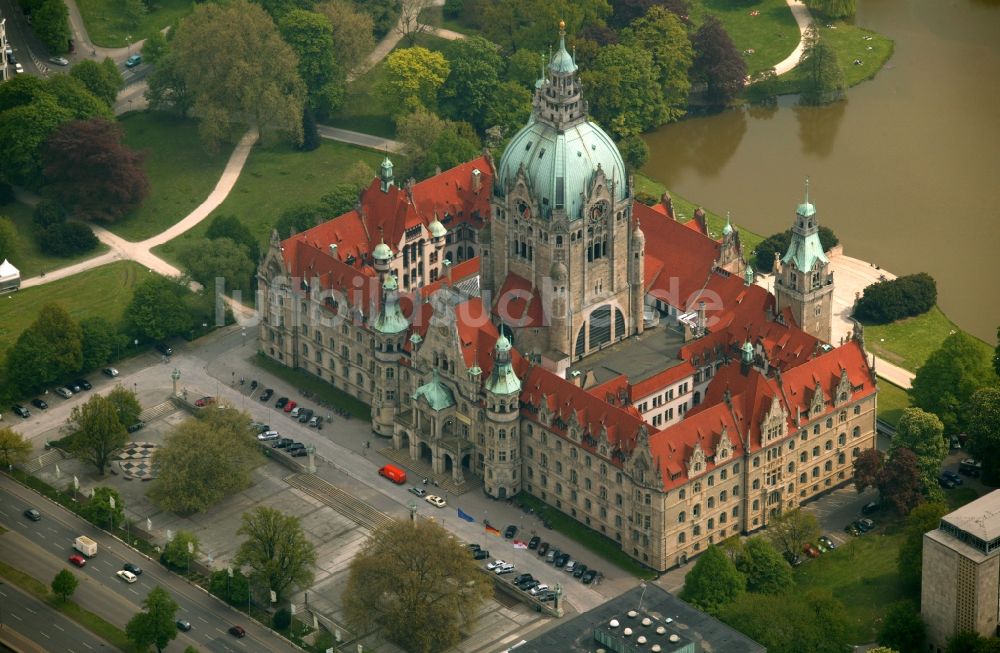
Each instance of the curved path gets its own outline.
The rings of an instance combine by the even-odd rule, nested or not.
[[[783,60],[774,66],[775,74],[780,75],[785,74],[797,66],[805,47],[805,35],[812,22],[812,17],[808,9],[801,0],[786,0],[787,5],[791,11],[797,23],[800,33],[800,39],[798,44],[794,50]]]

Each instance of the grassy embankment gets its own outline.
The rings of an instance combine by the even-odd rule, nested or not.
[[[16,341],[21,332],[33,322],[44,304],[55,302],[67,310],[72,318],[78,321],[88,317],[101,316],[114,323],[121,319],[125,309],[131,300],[134,287],[151,274],[145,267],[130,261],[120,261],[96,268],[71,277],[40,286],[24,289],[0,299],[0,351],[4,351]]]
[[[959,327],[949,319],[936,305],[925,314],[884,325],[864,325],[866,347],[880,357],[896,365],[915,372],[942,343],[948,335],[957,331]],[[993,346],[977,338],[976,342],[981,346],[984,356],[991,358],[993,353]]]
[[[206,153],[199,140],[197,120],[183,119],[161,112],[134,112],[122,117],[120,122],[125,132],[125,143],[131,147],[146,153],[144,167],[150,180],[150,194],[142,206],[108,227],[110,231],[128,240],[137,241],[153,236],[180,221],[207,198],[217,183],[232,151],[232,145],[223,146],[218,153],[210,154]],[[234,141],[243,134],[233,134]]]
[[[367,421],[371,420],[370,406],[340,390],[328,382],[302,370],[293,369],[277,363],[266,356],[259,354],[252,358],[251,362],[264,370],[280,378],[287,383],[297,388],[306,390],[315,398],[331,406],[340,408],[347,411],[353,416]]]
[[[104,47],[126,47],[130,42],[135,43],[168,26],[190,13],[194,5],[193,0],[158,0],[142,5],[150,9],[143,12],[135,24],[130,24],[126,18],[120,0],[78,0],[78,6],[90,38],[94,44]],[[132,48],[132,53],[138,53],[140,48]]]
[[[9,218],[13,223],[17,233],[17,241],[13,251],[5,255],[20,271],[22,280],[94,257],[107,251],[108,247],[100,242],[96,248],[88,252],[70,257],[58,257],[43,252],[33,237],[36,228],[32,222],[32,207],[16,202],[0,206],[0,216]]]

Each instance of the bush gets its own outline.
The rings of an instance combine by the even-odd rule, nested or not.
[[[14,201],[15,197],[12,186],[4,182],[0,181],[0,206],[8,204]]]
[[[97,247],[99,240],[93,232],[87,225],[76,222],[69,222],[61,224],[55,224],[43,229],[36,233],[37,242],[43,251],[57,256],[68,257],[87,252]]]
[[[67,213],[64,207],[59,203],[52,200],[41,200],[33,210],[32,221],[39,229],[44,229],[50,226],[64,224],[66,221]]]
[[[274,628],[279,631],[284,631],[291,625],[291,614],[288,609],[283,608],[278,610],[277,610],[273,617],[272,623]]]
[[[937,296],[936,283],[928,273],[919,273],[898,278],[894,280],[880,281],[866,288],[855,309],[855,317],[868,323],[883,324],[924,313],[935,305]]]

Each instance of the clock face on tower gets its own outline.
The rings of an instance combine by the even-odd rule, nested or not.
[[[603,202],[599,202],[590,208],[589,222],[591,226],[597,226],[603,222],[607,209],[607,205]]]

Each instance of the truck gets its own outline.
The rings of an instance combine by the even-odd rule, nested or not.
[[[402,484],[406,482],[406,473],[401,469],[392,465],[386,465],[379,469],[379,475],[387,478],[397,484]]]
[[[88,558],[93,557],[97,554],[97,543],[88,537],[80,535],[75,539],[73,548]]]

